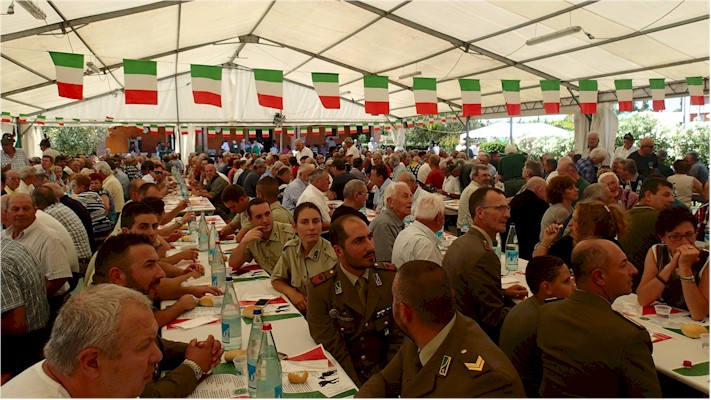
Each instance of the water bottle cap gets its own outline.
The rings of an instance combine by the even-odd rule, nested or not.
[[[262,327],[262,331],[271,331],[272,329],[271,323],[267,322],[265,323],[264,323]]]
[[[255,308],[253,311],[253,315],[260,315],[262,314],[262,310],[258,308]]]
[[[225,280],[226,278],[226,282],[231,282],[233,281],[233,277],[230,275],[226,275]]]

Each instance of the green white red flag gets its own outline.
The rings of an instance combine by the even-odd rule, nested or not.
[[[430,115],[429,118],[428,122],[430,124],[428,125],[433,125],[434,123],[434,116]]]
[[[125,104],[144,104],[157,105],[158,101],[157,82],[157,63],[153,61],[123,59],[124,71]]]
[[[258,103],[263,106],[283,110],[283,71],[279,70],[263,69],[254,69],[254,74],[258,100]]]
[[[622,79],[620,80],[615,80],[614,82],[615,84],[616,94],[618,101],[618,107],[620,112],[633,112],[633,88],[632,79]]]
[[[217,136],[216,132],[216,128],[214,127],[208,127],[208,129],[207,134],[208,138],[213,138]]]
[[[58,95],[62,97],[80,100],[83,99],[84,55],[59,52],[49,52],[56,69],[56,81],[58,89]]]
[[[546,113],[551,114],[560,114],[560,80],[540,80],[540,86],[542,91],[542,95],[544,106]]]
[[[4,123],[11,123],[12,121],[10,112],[2,112],[1,122]]]
[[[340,135],[344,135],[345,133],[345,127],[343,125],[339,125],[337,131],[339,136]]]
[[[365,106],[365,112],[371,114],[390,114],[389,104],[388,79],[386,76],[370,75],[365,75],[364,80]]]
[[[62,126],[64,126],[64,118],[62,117],[55,117],[55,122],[56,120],[57,125]]]
[[[312,79],[314,88],[324,108],[329,109],[340,109],[339,82],[339,77],[337,73],[322,73],[312,72]]]
[[[46,116],[40,115],[39,114],[36,118],[35,123],[37,125],[41,125],[39,126],[45,125],[46,121]]]
[[[180,132],[182,136],[188,135],[189,130],[188,127],[189,126],[182,125],[184,126],[180,126]]]
[[[581,113],[586,114],[595,114],[597,106],[598,86],[598,82],[595,80],[580,80],[579,83],[579,98]]]
[[[416,113],[421,115],[428,114],[437,114],[436,78],[431,78],[413,77],[413,90],[415,99]]]
[[[294,137],[295,135],[294,127],[287,127],[286,132],[287,136],[290,137]]]
[[[23,124],[27,123],[27,115],[25,114],[19,114],[18,121],[18,123]]]
[[[244,136],[244,129],[242,128],[238,128],[235,130],[235,134],[236,138],[243,138]]]
[[[502,88],[506,105],[508,115],[520,115],[521,111],[520,96],[520,80],[502,80]]]
[[[249,128],[248,131],[248,137],[251,138],[256,138],[256,129],[254,128]]]
[[[657,111],[661,111],[665,109],[665,91],[666,93],[665,78],[654,78],[649,80],[653,103],[653,110]]]
[[[446,114],[442,114],[441,117],[441,121],[442,123],[446,123],[447,121],[447,116]]]
[[[211,66],[191,64],[191,83],[194,101],[197,104],[203,104],[212,105],[217,107],[221,107],[221,88],[222,68],[218,66]]]
[[[158,125],[153,124],[149,126],[151,127],[150,128],[149,133],[152,135],[157,135],[158,133]]]
[[[686,78],[689,94],[691,98],[691,105],[704,105],[703,79],[704,78],[700,77],[688,77]]]
[[[481,105],[481,94],[480,81],[477,79],[459,79],[459,83],[462,95],[462,117],[474,116],[478,116],[482,114]]]
[[[311,126],[311,132],[312,136],[319,136],[320,134],[320,127],[318,126]]]
[[[174,126],[168,125],[169,126],[165,126],[165,131],[167,135],[173,135],[174,133]]]

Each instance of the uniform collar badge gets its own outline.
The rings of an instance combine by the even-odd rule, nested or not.
[[[451,357],[447,355],[444,355],[443,359],[442,359],[438,374],[439,376],[446,377],[448,373],[448,370],[450,366],[451,362]]]
[[[342,288],[340,279],[335,282],[335,292],[337,295],[342,293]]]
[[[375,283],[376,281],[376,286],[382,286],[382,281],[378,274],[379,273],[374,273]]]

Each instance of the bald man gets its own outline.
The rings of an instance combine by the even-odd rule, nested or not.
[[[654,151],[655,147],[655,141],[651,138],[647,137],[640,140],[640,148],[628,156],[628,159],[631,159],[635,162],[640,179],[642,181],[654,173],[658,171],[658,161]]]
[[[516,232],[519,243],[519,257],[526,260],[530,260],[535,246],[539,240],[540,230],[540,224],[544,214],[548,208],[548,204],[546,200],[546,181],[542,178],[537,176],[529,178],[524,187],[525,190],[513,197],[509,205],[511,209],[511,216],[507,225],[515,224]]]

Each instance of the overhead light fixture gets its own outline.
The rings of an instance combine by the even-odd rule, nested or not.
[[[403,75],[398,78],[401,80],[422,75],[422,71],[414,71],[414,72]]]
[[[535,45],[567,36],[572,35],[581,31],[583,31],[582,27],[578,26],[571,26],[571,27],[558,31],[545,35],[533,38],[526,41],[526,45]]]
[[[94,74],[100,74],[101,72],[100,70],[93,62],[89,61],[85,63],[87,64],[86,65],[87,69]]]
[[[46,20],[46,15],[42,9],[41,10],[34,0],[17,0],[19,5],[24,8],[27,12],[35,18],[41,20]]]

